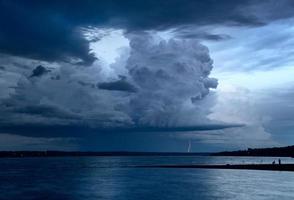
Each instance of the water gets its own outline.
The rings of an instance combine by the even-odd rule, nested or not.
[[[26,200],[30,199],[51,200],[95,200],[99,199],[114,200],[165,200],[172,199],[176,200],[197,199],[204,200],[217,199],[221,200],[234,199],[242,200],[279,199],[294,199],[294,172],[288,172],[258,171],[250,170],[196,169],[163,169],[141,168],[132,168],[127,166],[153,164],[184,164],[195,163],[193,164],[216,163],[220,164],[227,163],[271,163],[275,158],[249,158],[227,157],[63,157],[59,158],[6,158],[0,159],[0,200]],[[281,162],[294,163],[294,159],[288,158],[283,158]]]

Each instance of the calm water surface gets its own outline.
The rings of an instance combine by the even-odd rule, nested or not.
[[[227,157],[75,157],[63,157],[59,158],[6,158],[0,159],[0,200],[23,200],[34,199],[51,200],[55,199],[66,200],[92,200],[96,199],[117,200],[164,200],[168,199],[181,200],[191,199],[195,200],[226,199],[251,200],[268,199],[294,199],[294,172],[282,172],[242,170],[202,169],[170,169],[132,168],[127,166],[153,164],[184,164],[195,163],[193,164],[216,163],[220,164],[227,163],[271,163],[275,158],[249,158]],[[281,162],[294,163],[294,159],[288,158],[283,158]]]

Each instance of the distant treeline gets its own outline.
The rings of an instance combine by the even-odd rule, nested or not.
[[[216,153],[212,153],[211,155],[216,156],[254,156],[273,157],[294,157],[294,146],[286,146],[288,147],[283,147],[265,148],[257,148],[255,149],[249,148],[246,150],[232,151],[228,151]]]
[[[294,157],[294,146],[289,146],[285,147],[263,148],[255,149],[249,148],[246,150],[233,151],[229,151],[214,153],[198,153],[176,152],[126,152],[122,151],[110,152],[102,152],[80,151],[0,151],[0,158],[7,157],[65,157],[69,156],[71,157],[94,156],[252,156],[275,157]]]
[[[95,152],[75,151],[0,151],[0,158],[7,157],[66,157],[68,156],[73,157],[94,156],[199,156],[210,155],[207,153],[188,153],[168,152]]]

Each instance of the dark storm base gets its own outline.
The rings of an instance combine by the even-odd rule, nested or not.
[[[136,167],[151,168],[190,168],[209,169],[232,169],[251,170],[261,170],[280,171],[294,171],[294,164],[280,164],[282,165],[277,164],[273,165],[274,164],[235,164],[233,165],[227,164],[225,165],[163,165],[143,166],[138,166]]]

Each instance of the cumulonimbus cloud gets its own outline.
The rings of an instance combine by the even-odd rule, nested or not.
[[[213,124],[206,117],[209,112],[210,107],[204,99],[208,95],[210,90],[217,87],[217,80],[208,76],[213,67],[208,49],[193,39],[178,39],[164,40],[156,35],[146,34],[127,34],[130,43],[129,54],[122,62],[116,63],[125,73],[118,77],[119,72],[114,72],[112,76],[108,79],[101,74],[100,66],[94,66],[85,68],[74,65],[61,65],[43,73],[38,73],[38,78],[34,79],[24,75],[18,82],[13,92],[9,97],[2,100],[0,108],[3,114],[0,120],[2,126],[14,125],[15,126],[34,127],[35,125],[48,127],[61,126],[73,127],[78,126],[87,126],[94,130],[101,130],[122,128],[129,131],[147,130],[151,131],[176,130],[181,131],[175,127],[193,127],[202,125],[208,128]],[[225,128],[219,124],[220,129]],[[120,80],[114,82],[115,78]],[[60,77],[56,79],[51,77]]]

